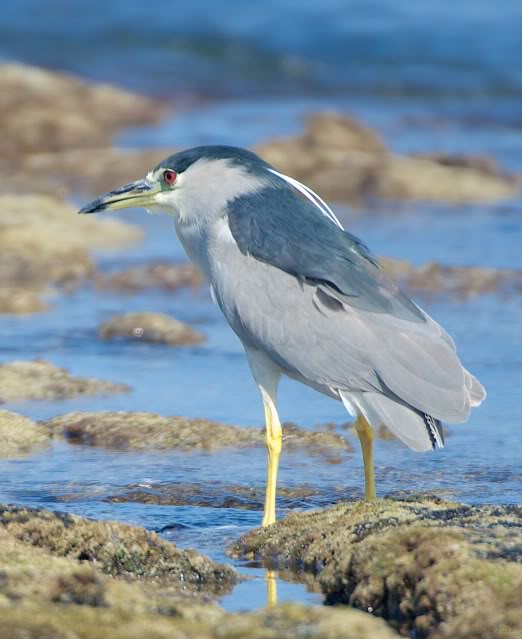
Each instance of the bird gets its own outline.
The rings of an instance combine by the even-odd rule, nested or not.
[[[161,162],[143,178],[106,193],[80,209],[81,215],[143,206],[149,212],[163,212],[172,217],[177,235],[190,260],[202,270],[209,282],[211,296],[242,343],[253,376],[262,398],[266,425],[267,477],[262,527],[276,522],[276,485],[283,435],[277,408],[277,388],[282,375],[297,381],[341,402],[354,419],[364,463],[364,499],[371,501],[376,498],[373,456],[373,430],[384,425],[413,451],[426,451],[444,447],[443,423],[467,422],[472,407],[478,407],[487,394],[479,381],[461,365],[453,340],[443,328],[387,278],[379,262],[363,241],[344,229],[330,207],[309,187],[277,170],[252,151],[233,146],[207,145],[180,151]]]

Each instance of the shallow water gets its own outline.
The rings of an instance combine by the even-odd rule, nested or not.
[[[502,166],[522,172],[521,55],[513,55],[519,43],[520,10],[513,2],[500,13],[489,3],[475,1],[472,21],[463,5],[446,2],[422,3],[431,14],[421,14],[413,2],[384,3],[327,2],[320,20],[315,13],[317,5],[311,3],[283,34],[276,16],[294,16],[296,3],[289,1],[257,4],[254,12],[230,11],[226,25],[203,48],[201,34],[217,20],[204,1],[190,14],[172,8],[175,18],[163,22],[161,12],[150,12],[150,3],[104,3],[103,20],[95,2],[77,8],[72,16],[63,0],[55,0],[52,13],[35,20],[36,3],[23,1],[4,7],[0,27],[0,56],[44,63],[162,95],[179,95],[178,111],[159,126],[124,131],[117,140],[118,146],[186,146],[203,143],[254,144],[268,137],[301,131],[304,114],[328,107],[349,112],[376,128],[396,151],[452,151],[493,154]],[[0,361],[41,357],[79,374],[131,384],[130,394],[52,402],[28,402],[5,405],[39,420],[73,410],[130,410],[203,417],[249,426],[262,425],[262,408],[240,345],[209,298],[207,289],[164,294],[155,290],[128,296],[86,288],[55,300],[51,311],[27,318],[0,317]],[[375,453],[378,492],[425,491],[470,503],[518,503],[520,499],[522,341],[520,297],[484,296],[464,303],[449,299],[417,299],[454,337],[465,365],[479,377],[490,393],[487,400],[466,425],[449,426],[446,449],[433,454],[417,455],[395,441],[377,440]],[[0,461],[0,501],[64,510],[97,518],[112,518],[152,528],[182,546],[192,546],[223,561],[227,543],[261,522],[260,511],[111,502],[106,499],[129,484],[188,483],[263,486],[266,455],[261,447],[213,452],[119,452],[55,442],[48,451],[29,458]],[[339,217],[377,253],[423,262],[522,268],[521,235],[522,199],[497,205],[456,207],[439,204],[374,203],[356,211],[338,207]],[[341,405],[286,379],[280,389],[280,415],[307,428],[333,421],[354,446],[354,452],[339,455],[340,459],[294,451],[282,453],[280,486],[310,485],[320,492],[305,501],[308,508],[331,499],[361,497],[363,467],[355,438],[341,426],[348,418]],[[198,327],[209,339],[199,347],[176,349],[137,343],[101,342],[95,333],[100,322],[116,313],[142,310],[167,312]],[[125,252],[99,255],[99,267],[107,271],[155,259],[185,259],[169,219],[131,211],[124,217],[146,228],[146,243]],[[265,575],[261,567],[235,562],[249,578],[222,600],[229,610],[256,608],[266,603]],[[278,579],[278,599],[320,603],[320,595]],[[245,59],[242,67],[230,53],[239,49]],[[422,42],[423,56],[412,55]],[[455,46],[464,39],[470,46]]]
[[[53,311],[28,318],[0,318],[1,360],[43,357],[80,375],[90,375],[130,384],[134,390],[128,394],[54,402],[24,402],[5,406],[38,419],[74,410],[139,410],[204,417],[249,426],[262,425],[261,404],[237,338],[229,330],[205,289],[169,294],[149,292],[133,296],[84,289],[56,300]],[[223,561],[226,544],[260,522],[261,512],[249,510],[109,502],[105,500],[130,484],[159,484],[166,482],[214,483],[263,486],[266,454],[261,447],[213,452],[118,452],[54,442],[49,451],[26,459],[0,461],[0,501],[64,510],[96,518],[114,518],[159,531],[182,546],[192,546]],[[522,417],[516,382],[522,370],[521,298],[503,299],[491,295],[465,303],[449,300],[425,301],[425,308],[453,334],[464,362],[485,384],[490,397],[468,424],[449,427],[445,450],[419,456],[396,441],[376,441],[376,471],[380,495],[404,491],[424,491],[471,503],[514,503],[519,500],[521,447],[519,427]],[[319,423],[334,422],[353,445],[355,451],[328,457],[290,450],[282,455],[280,486],[309,485],[319,490],[319,496],[307,498],[306,508],[333,499],[361,497],[363,469],[355,438],[341,426],[348,420],[341,405],[286,379],[280,389],[280,414],[310,429]],[[406,214],[398,218],[387,216],[358,216],[350,226],[380,252],[421,260],[435,258],[450,262],[453,248],[445,239],[457,237],[465,222],[461,215],[441,216],[425,210],[422,225]],[[114,313],[142,309],[168,312],[195,325],[209,337],[203,346],[176,349],[146,344],[103,342],[96,338],[96,326]],[[107,269],[167,255],[182,257],[169,220],[141,215],[138,219],[150,232],[146,244],[122,255],[100,258],[100,264]],[[473,234],[465,244],[467,262],[480,261],[483,242],[502,243],[519,266],[521,260],[504,229],[505,217],[497,225],[485,211],[477,210],[464,214]],[[264,606],[267,589],[262,568],[238,564],[243,573],[251,577],[223,599],[223,605],[231,610]],[[278,581],[278,598],[319,603],[321,597],[299,585]],[[489,255],[488,263],[504,264],[505,255]]]

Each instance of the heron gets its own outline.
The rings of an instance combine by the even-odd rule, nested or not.
[[[209,281],[211,297],[241,341],[264,407],[266,428],[267,472],[263,527],[276,521],[276,483],[283,436],[276,403],[279,380],[284,375],[342,403],[354,419],[362,451],[366,500],[376,499],[373,456],[373,431],[384,425],[413,451],[426,451],[444,447],[443,423],[467,422],[472,407],[478,406],[485,397],[484,387],[461,363],[450,335],[384,274],[378,260],[363,241],[344,229],[332,210],[320,196],[299,181],[280,172],[252,151],[232,146],[210,145],[184,150],[165,159],[145,177],[98,197],[78,211],[83,214],[139,207],[171,215],[179,239],[191,261],[199,267]]]

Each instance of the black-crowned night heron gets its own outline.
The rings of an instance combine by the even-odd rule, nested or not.
[[[355,425],[361,443],[365,474],[365,498],[375,498],[372,444],[372,428],[384,424],[411,449],[422,452],[444,446],[441,422],[466,422],[472,406],[478,406],[486,395],[483,386],[461,365],[451,338],[440,326],[384,276],[376,259],[362,242],[344,230],[330,208],[309,188],[276,170],[253,153],[243,149],[224,146],[202,146],[170,156],[144,178],[101,196],[80,210],[80,214],[136,207],[163,211],[172,216],[180,240],[191,260],[200,267],[209,280],[212,297],[241,341],[264,404],[268,458],[267,482],[263,526],[275,522],[276,480],[283,435],[276,407],[276,390],[282,373],[344,403],[347,410],[356,418]]]

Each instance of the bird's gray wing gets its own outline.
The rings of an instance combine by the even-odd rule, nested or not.
[[[424,314],[397,287],[384,276],[377,261],[362,242],[327,219],[309,201],[300,199],[290,188],[267,187],[257,193],[238,198],[230,204],[228,215],[230,229],[241,251],[306,281],[319,283],[341,301],[357,308],[378,313],[388,313],[407,320],[424,323]]]
[[[236,320],[234,328],[250,344],[263,350],[289,374],[316,384],[338,389],[371,391],[375,390],[439,419],[447,421],[464,421],[469,413],[470,400],[466,385],[466,373],[456,355],[452,341],[437,324],[385,278],[362,243],[317,214],[314,209],[291,194],[281,202],[281,194],[260,192],[257,203],[251,197],[242,202],[239,198],[229,212],[230,229],[246,262],[230,270]]]

